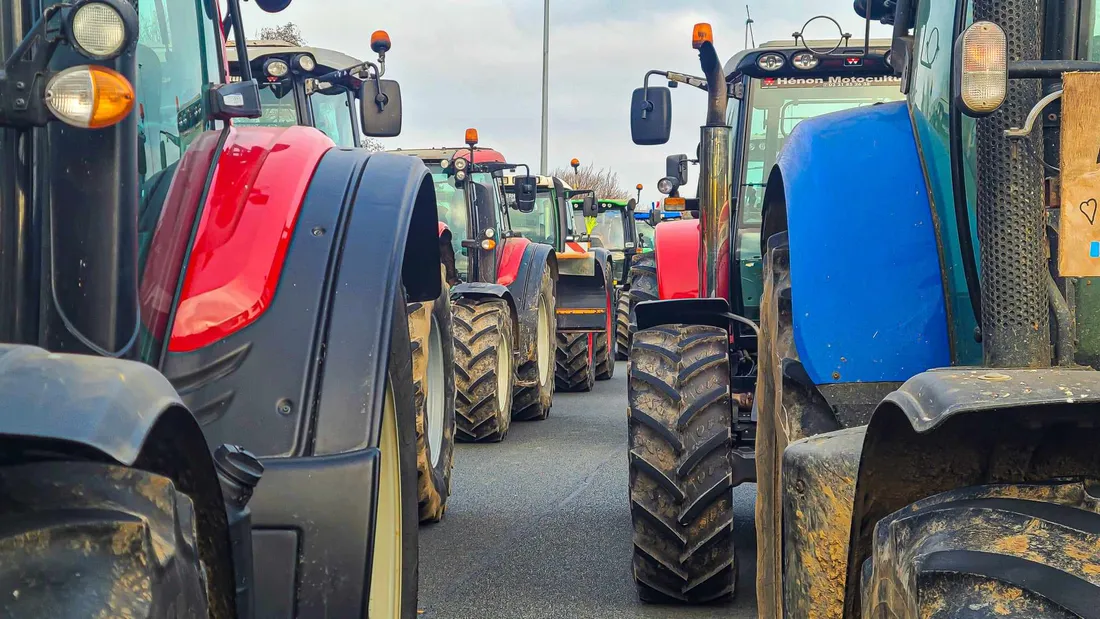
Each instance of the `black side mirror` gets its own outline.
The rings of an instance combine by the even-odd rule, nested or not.
[[[364,82],[360,90],[361,116],[362,125],[364,134],[370,137],[386,138],[400,135],[402,123],[402,107],[401,92],[399,83],[393,80],[377,80],[371,79]]]
[[[582,203],[582,213],[585,218],[594,217],[598,217],[598,205],[595,196],[590,194],[585,196]]]
[[[262,10],[269,13],[278,13],[285,9],[290,5],[292,0],[255,0],[256,5]]]
[[[672,112],[671,101],[671,91],[666,87],[637,88],[633,93],[630,112],[632,141],[637,145],[655,145],[667,143],[670,137]]]
[[[677,187],[685,186],[688,181],[688,171],[689,161],[687,155],[682,154],[666,156],[666,177],[673,179]]]
[[[208,91],[210,113],[213,118],[224,121],[236,118],[247,118],[254,119],[262,117],[262,108],[258,83],[254,80],[234,82],[217,86]]]
[[[515,187],[515,207],[519,212],[526,213],[532,213],[535,209],[535,204],[537,188],[537,182],[535,178],[531,176],[515,177],[514,185]]]
[[[648,218],[648,222],[651,227],[655,227],[659,223],[661,222],[661,213],[659,209],[654,208],[650,210]]]

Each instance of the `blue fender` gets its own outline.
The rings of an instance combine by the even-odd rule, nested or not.
[[[773,209],[784,207],[789,242],[794,338],[800,358],[814,384],[903,381],[929,368],[951,365],[943,281],[935,224],[906,103],[890,103],[840,112],[802,121],[790,135],[769,180],[764,228],[766,236],[781,230],[782,218]]]

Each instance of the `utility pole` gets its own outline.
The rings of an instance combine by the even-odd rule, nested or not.
[[[542,95],[541,145],[540,175],[547,176],[548,154],[548,87],[549,79],[548,75],[549,63],[549,39],[550,17],[550,0],[544,0],[544,17]]]

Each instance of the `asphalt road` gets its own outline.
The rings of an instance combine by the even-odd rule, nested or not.
[[[519,618],[530,619],[557,618],[595,619],[646,618],[755,617],[753,504],[755,485],[745,485],[735,490],[735,532],[740,567],[738,599],[727,605],[696,608],[650,606],[638,602],[631,574],[631,531],[627,485],[625,363],[619,363],[612,381],[599,382],[589,394],[556,394],[550,419],[540,422],[514,423],[505,442],[496,445],[458,445],[448,512],[441,523],[420,528],[420,616],[429,619]]]

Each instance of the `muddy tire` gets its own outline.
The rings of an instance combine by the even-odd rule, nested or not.
[[[615,327],[616,339],[615,360],[627,360],[631,343],[630,322],[630,290],[620,292],[616,305]]]
[[[444,282],[442,294],[433,302],[408,304],[408,313],[416,411],[416,451],[417,457],[419,522],[437,522],[443,517],[449,495],[454,453],[455,429],[455,403],[454,346],[449,288]]]
[[[498,442],[504,439],[510,426],[513,395],[514,368],[513,353],[513,322],[507,301],[495,298],[462,298],[453,303],[455,354],[456,400],[456,438],[462,442]]]
[[[630,283],[629,312],[628,319],[633,319],[635,306],[641,302],[659,300],[656,257],[654,251],[636,255],[630,269]]]
[[[177,490],[170,478],[127,467],[87,462],[54,461],[0,468],[0,556],[0,586],[5,593],[0,604],[0,615],[10,619],[95,617],[206,618],[210,614],[205,573],[199,557],[195,512],[191,499]]]
[[[610,337],[605,333],[596,333],[593,338],[593,344],[595,348],[593,355],[595,366],[595,379],[601,381],[613,378],[615,367],[615,360],[611,345],[614,341],[614,333]]]
[[[1057,484],[981,486],[952,491],[921,500],[877,522],[870,556],[862,566],[861,593],[862,618],[896,617],[957,618],[1058,618],[1095,617],[1100,592],[1100,515],[1096,512],[1097,496],[1091,496],[1081,482]]]
[[[539,298],[535,306],[539,312],[539,321],[536,332],[535,356],[523,363],[518,370],[512,408],[512,419],[520,421],[533,421],[546,419],[550,415],[554,389],[554,368],[556,351],[554,339],[557,324],[554,285],[550,270],[546,269],[543,273]]]
[[[733,472],[729,454],[732,443],[732,415],[727,335],[724,330],[706,326],[665,325],[636,333],[630,355],[628,386],[630,507],[633,526],[633,573],[641,601],[657,603],[708,603],[733,596],[737,569],[734,551],[732,489]]]
[[[594,357],[588,333],[558,333],[557,338],[555,373],[555,382],[557,391],[570,392],[587,392],[593,388],[595,381],[595,370]]]

